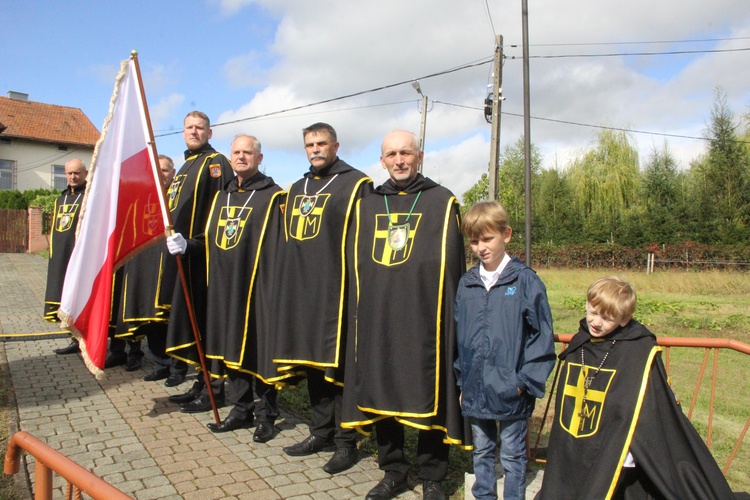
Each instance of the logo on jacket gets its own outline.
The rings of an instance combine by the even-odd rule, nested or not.
[[[512,287],[507,287],[505,294],[505,296],[514,296],[516,293],[516,287],[514,286],[510,286]]]
[[[167,194],[167,198],[170,212],[175,210],[178,204],[180,195],[181,189],[186,180],[187,176],[186,174],[180,174],[176,175],[168,189]]]
[[[411,218],[408,213],[392,213],[390,220],[386,214],[375,214],[375,223],[373,239],[372,260],[384,266],[392,266],[402,264],[409,259],[417,233],[422,214],[411,213]]]
[[[230,206],[221,208],[219,216],[215,238],[215,244],[219,249],[228,250],[237,246],[248,219],[253,210],[252,207]]]
[[[64,232],[69,230],[73,225],[74,220],[80,204],[62,204],[58,206],[58,210],[56,216],[56,226],[58,232]]]
[[[214,178],[220,178],[222,174],[222,169],[220,164],[210,164],[209,167],[209,172],[211,177]]]
[[[584,384],[586,377],[590,377],[597,368],[586,366],[584,374],[581,364],[567,362],[566,366],[563,393],[559,418],[561,426],[564,430],[576,438],[589,437],[597,433],[607,394],[616,373],[614,369],[601,369],[586,392],[585,405],[584,404]]]
[[[299,240],[314,239],[319,233],[326,204],[332,194],[328,193],[317,194],[314,202],[309,200],[310,196],[300,195],[295,196],[294,202],[290,207],[292,210],[289,229],[289,235],[293,238]]]

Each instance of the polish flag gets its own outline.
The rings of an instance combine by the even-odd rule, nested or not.
[[[89,175],[89,185],[84,198],[76,243],[67,268],[58,315],[64,327],[70,328],[73,335],[81,340],[81,349],[87,367],[97,378],[102,375],[107,351],[108,329],[112,304],[113,272],[144,247],[163,238],[168,217],[147,111],[145,99],[142,92],[136,55],[123,62],[110,105],[110,112],[103,126],[103,133],[96,146]]]

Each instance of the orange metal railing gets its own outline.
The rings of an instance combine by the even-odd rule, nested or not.
[[[81,498],[81,493],[85,493],[96,500],[133,500],[130,496],[121,491],[31,435],[23,431],[19,431],[12,436],[5,456],[4,471],[5,475],[13,475],[19,471],[21,454],[23,449],[36,458],[35,471],[34,496],[35,500],[51,500],[53,487],[52,475],[53,471],[68,481],[67,494],[66,498],[70,499],[75,491],[75,498]]]
[[[710,391],[706,443],[710,450],[712,442],[717,375],[719,360],[719,353],[721,349],[727,349],[750,355],[750,345],[731,339],[684,338],[676,337],[657,337],[657,343],[665,348],[665,364],[668,374],[670,369],[670,356],[672,347],[703,348],[705,352],[694,390],[691,404],[687,413],[688,419],[691,419],[706,370],[711,351],[714,350]],[[558,359],[552,383],[553,393],[549,395],[534,446],[529,450],[531,458],[543,463],[546,460],[536,458],[536,454],[554,398],[554,390],[557,385],[561,364]],[[750,426],[750,416],[749,416],[732,450],[722,471],[726,474],[739,450]],[[565,344],[569,343],[573,336],[572,334],[555,334],[555,341]]]

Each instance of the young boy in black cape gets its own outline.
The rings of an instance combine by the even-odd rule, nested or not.
[[[606,277],[593,282],[587,293],[586,316],[580,323],[580,329],[559,357],[564,361],[557,389],[555,415],[549,443],[549,454],[539,499],[641,499],[649,498],[690,499],[726,499],[735,497],[710,452],[681,409],[671,389],[654,335],[644,326],[632,318],[636,305],[636,295],[630,284],[616,277]]]

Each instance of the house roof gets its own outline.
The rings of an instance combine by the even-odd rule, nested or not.
[[[23,101],[0,96],[0,121],[6,129],[0,131],[2,137],[12,137],[30,140],[75,145],[81,145],[93,148],[100,137],[100,133],[81,109],[30,101]]]

